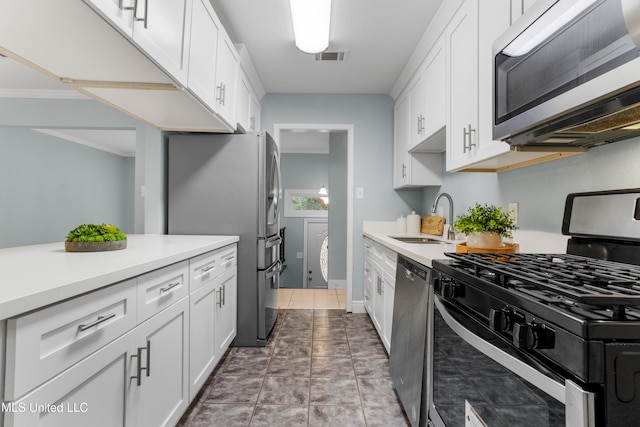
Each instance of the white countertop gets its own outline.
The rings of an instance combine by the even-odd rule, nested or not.
[[[456,244],[465,240],[459,240],[451,241],[439,236],[424,234],[417,234],[397,233],[396,222],[392,221],[377,222],[373,221],[363,221],[363,234],[368,237],[392,250],[428,267],[432,267],[432,260],[446,258],[444,252],[456,252]],[[566,249],[568,236],[554,233],[522,230],[516,230],[513,234],[513,242],[519,243],[521,253],[566,253]],[[419,244],[402,242],[392,237],[427,237],[433,239],[442,240],[443,244]]]
[[[127,235],[127,248],[122,250],[98,252],[65,252],[64,242],[0,249],[0,320],[4,319],[106,286],[216,249],[239,241],[238,236],[162,235]]]

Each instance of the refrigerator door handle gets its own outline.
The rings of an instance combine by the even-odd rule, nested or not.
[[[265,248],[271,248],[280,244],[281,244],[282,240],[282,238],[278,235],[266,239],[265,244]]]
[[[282,262],[278,261],[276,263],[265,272],[265,279],[269,279],[273,277],[280,272],[281,268],[281,263]]]

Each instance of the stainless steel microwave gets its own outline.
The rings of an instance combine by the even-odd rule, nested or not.
[[[493,44],[494,73],[493,92],[493,138],[518,146],[577,146],[590,147],[640,135],[640,0],[539,0],[502,35]]]

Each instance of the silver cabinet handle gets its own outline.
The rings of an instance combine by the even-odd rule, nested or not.
[[[102,323],[116,316],[115,312],[104,316],[99,316],[96,320],[88,324],[82,324],[78,326],[78,330],[81,331],[85,331]]]
[[[466,153],[467,151],[471,151],[472,147],[476,147],[476,143],[472,142],[472,133],[475,133],[476,131],[474,128],[473,130],[470,123],[467,128],[463,128],[463,153]],[[468,138],[469,143],[467,145],[467,136]]]
[[[147,347],[138,347],[137,354],[130,356],[137,359],[137,364],[136,375],[131,377],[131,379],[137,379],[137,386],[140,386],[142,382],[142,371],[146,371],[146,376],[149,377],[150,375],[150,350],[151,346],[149,340],[147,340]],[[146,367],[142,367],[142,351],[146,349]]]
[[[222,305],[226,305],[226,284],[223,284],[221,291],[222,293],[221,302],[222,300]]]
[[[171,284],[170,284],[167,286],[160,289],[160,293],[162,293],[167,292],[181,284],[181,282],[176,282]]]
[[[421,133],[421,115],[417,116],[417,134],[420,135]]]
[[[218,301],[216,301],[216,305],[220,308],[222,307],[222,288],[221,288],[216,291]]]
[[[201,273],[205,273],[215,268],[215,266],[213,265],[211,265],[201,269]]]
[[[223,105],[222,97],[223,89],[223,85],[222,83],[216,88],[218,91],[218,97],[217,95],[216,100],[219,104]]]
[[[402,178],[406,178],[407,174],[406,176],[406,164],[403,163],[402,166]]]

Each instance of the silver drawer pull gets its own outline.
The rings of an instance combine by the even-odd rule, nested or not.
[[[85,331],[106,321],[116,316],[116,313],[112,313],[105,316],[100,316],[94,321],[88,324],[82,324],[77,327],[81,331]]]
[[[214,264],[209,266],[201,269],[201,273],[205,273],[215,268]]]
[[[181,284],[181,282],[176,282],[171,284],[170,284],[167,286],[160,289],[160,293],[162,293],[167,292]]]

